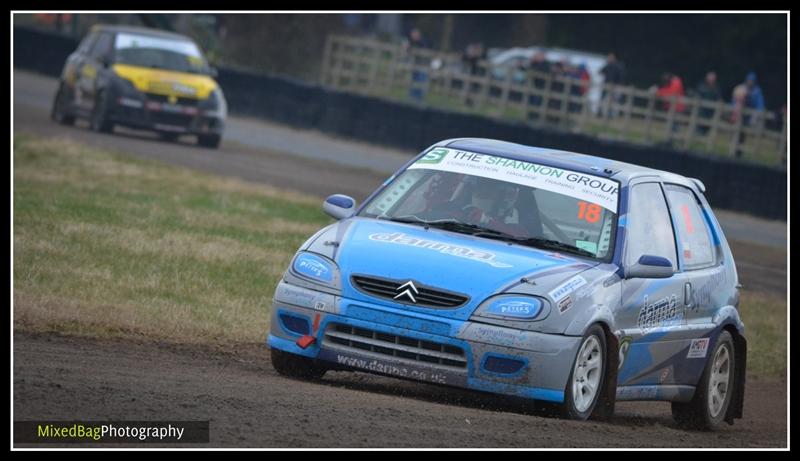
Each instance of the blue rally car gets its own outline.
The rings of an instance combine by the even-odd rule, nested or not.
[[[318,379],[328,370],[354,370],[559,403],[566,417],[578,420],[611,418],[616,400],[670,400],[674,419],[683,427],[711,430],[742,416],[747,346],[738,310],[739,284],[732,254],[719,224],[704,197],[704,185],[697,179],[591,156],[484,139],[455,139],[438,142],[406,164],[358,207],[352,198],[335,194],[324,201],[323,209],[338,221],[317,232],[302,245],[276,289],[268,338],[274,369],[291,377]]]

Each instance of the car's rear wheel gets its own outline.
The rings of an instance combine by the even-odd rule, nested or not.
[[[198,135],[198,144],[203,147],[208,148],[214,148],[214,149],[218,148],[221,142],[221,135]]]
[[[606,368],[606,340],[604,330],[598,325],[593,325],[583,337],[566,386],[564,402],[562,406],[562,413],[566,418],[578,420],[587,420],[592,414],[603,390]]]
[[[108,112],[109,102],[107,94],[104,90],[96,98],[90,121],[91,130],[103,133],[110,133],[113,131],[114,125],[108,118]]]
[[[686,429],[703,430],[714,430],[719,428],[723,423],[734,393],[735,359],[735,350],[732,335],[727,331],[723,331],[718,338],[716,345],[707,363],[702,377],[691,402],[672,402],[672,409],[673,416],[678,425]]]
[[[280,374],[294,378],[303,379],[310,379],[312,380],[321,379],[328,370],[324,367],[319,365],[309,358],[296,355],[273,348],[271,348],[271,361],[274,369]]]
[[[66,93],[63,82],[59,86],[59,88],[54,98],[51,111],[51,119],[63,125],[74,125],[75,121],[75,117],[66,113],[68,102]]]

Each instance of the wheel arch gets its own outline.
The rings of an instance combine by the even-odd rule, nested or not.
[[[605,337],[606,368],[602,390],[598,398],[590,419],[603,421],[611,419],[614,412],[616,399],[617,381],[617,374],[619,366],[619,341],[616,335],[612,331],[608,323],[600,318],[587,327],[587,330],[596,324],[603,330]]]
[[[731,334],[734,345],[735,366],[734,377],[734,394],[729,405],[724,419],[727,423],[733,425],[734,419],[743,417],[744,396],[745,390],[747,343],[746,339],[737,326],[730,322],[723,326],[722,331],[727,331]]]

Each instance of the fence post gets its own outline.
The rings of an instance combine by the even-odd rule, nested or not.
[[[720,100],[718,100],[715,107],[714,111],[714,115],[712,119],[709,132],[707,136],[706,143],[706,151],[713,151],[714,147],[714,143],[716,140],[722,119],[722,115],[726,107],[724,103]]]
[[[669,98],[670,106],[667,117],[665,130],[666,136],[666,141],[671,143],[673,136],[673,126],[677,103],[677,97],[673,95]]]
[[[511,72],[507,72],[506,77],[504,81],[501,94],[500,105],[498,115],[499,117],[503,117],[507,106],[511,85],[513,73]]]
[[[626,99],[624,108],[625,114],[622,121],[621,128],[620,137],[624,138],[630,130],[630,125],[631,113],[633,105],[634,94],[631,87],[626,87],[625,91]]]
[[[696,133],[697,127],[697,119],[700,108],[699,106],[702,104],[702,100],[698,97],[694,97],[692,103],[692,109],[690,117],[689,125],[686,134],[684,138],[684,148],[688,150],[690,148],[690,144]]]
[[[329,73],[330,71],[330,63],[332,50],[332,46],[333,36],[329,35],[326,38],[323,55],[321,77],[320,82],[323,86],[326,85],[330,77]]]
[[[651,130],[652,122],[655,110],[656,96],[654,93],[651,93],[648,100],[647,109],[645,117],[645,121],[644,138],[647,143],[651,140]]]
[[[744,115],[745,110],[744,109],[738,114],[734,130],[732,132],[732,137],[730,142],[728,155],[732,156],[737,156],[737,152],[739,145],[739,141],[742,131]]]

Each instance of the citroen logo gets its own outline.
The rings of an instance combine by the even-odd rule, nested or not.
[[[403,296],[405,296],[412,301],[410,302],[416,303],[415,295],[420,293],[411,280],[410,280],[396,289],[398,293],[393,299],[397,299]]]

